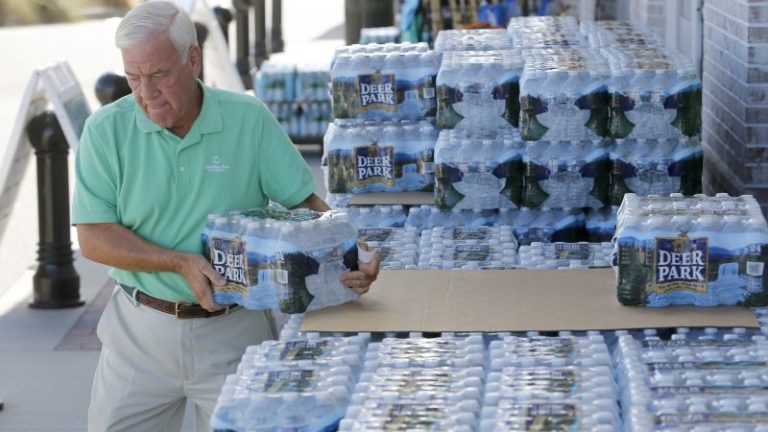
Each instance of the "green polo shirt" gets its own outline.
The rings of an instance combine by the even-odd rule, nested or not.
[[[100,109],[88,119],[77,151],[75,166],[76,183],[72,216],[72,224],[119,223],[150,242],[168,249],[191,253],[202,253],[201,234],[209,214],[266,206],[270,199],[287,207],[298,205],[314,192],[314,181],[309,167],[268,109],[254,97],[201,86],[204,94],[201,112],[188,134],[182,139],[149,120],[130,95]],[[111,275],[119,282],[136,287],[150,295],[170,301],[196,301],[185,280],[180,274],[165,272],[135,272],[112,268]]]

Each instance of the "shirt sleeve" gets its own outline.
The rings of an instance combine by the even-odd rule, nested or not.
[[[315,192],[315,185],[311,170],[300,153],[274,117],[267,108],[263,106],[263,110],[259,158],[260,176],[262,188],[269,199],[289,208],[294,207],[302,202]]]
[[[115,223],[119,222],[117,211],[117,169],[114,148],[109,148],[105,140],[101,139],[93,123],[87,122],[76,153],[75,168],[75,177],[76,181],[73,201],[71,221],[72,225],[94,223]]]

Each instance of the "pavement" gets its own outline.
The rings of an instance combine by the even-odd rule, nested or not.
[[[112,288],[105,266],[87,260],[80,255],[73,229],[72,236],[76,270],[80,277],[80,296],[85,302],[85,306],[68,309],[44,310],[30,308],[33,275],[36,268],[37,234],[37,209],[36,170],[32,159],[23,179],[7,230],[0,240],[0,406],[0,432],[73,432],[86,430],[86,417],[93,374],[98,360],[100,345],[94,330]],[[22,93],[34,69],[58,60],[67,60],[79,80],[92,110],[99,106],[93,91],[95,82],[102,73],[123,71],[119,52],[112,44],[117,21],[116,17],[65,24],[0,28],[0,57],[4,66],[0,90],[0,159],[4,156]],[[329,61],[334,47],[343,45],[344,0],[283,0],[283,31],[286,52],[273,57],[296,62],[311,60]],[[325,191],[319,166],[320,155],[319,146],[301,145],[300,149],[313,170],[319,195],[324,196]],[[182,431],[193,431],[193,418],[188,411]],[[70,163],[70,194],[73,183]],[[208,1],[209,5],[227,2]]]

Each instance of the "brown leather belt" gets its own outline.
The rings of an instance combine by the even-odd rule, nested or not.
[[[133,287],[118,283],[118,284],[130,297],[135,298],[137,302],[154,309],[174,316],[180,319],[205,318],[215,317],[225,314],[239,306],[236,304],[230,305],[223,309],[213,312],[209,312],[197,304],[186,302],[172,302],[163,300],[150,296],[139,290]]]

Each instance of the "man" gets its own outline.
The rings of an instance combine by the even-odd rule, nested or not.
[[[200,236],[208,214],[264,206],[270,199],[289,207],[306,207],[323,212],[329,208],[315,193],[310,169],[265,106],[252,97],[209,88],[197,80],[201,66],[201,53],[190,17],[171,3],[161,1],[144,3],[128,13],[115,32],[132,94],[96,112],[87,122],[77,154],[73,215],[83,256],[109,266],[118,285],[96,329],[104,346],[95,375],[89,412],[89,431],[179,431],[187,398],[194,403],[197,427],[206,431],[223,379],[235,368],[246,347],[274,337],[267,314],[213,303],[211,287],[225,282],[201,254]],[[375,255],[372,263],[360,263],[360,270],[343,274],[342,283],[362,295],[377,277],[379,260]]]

